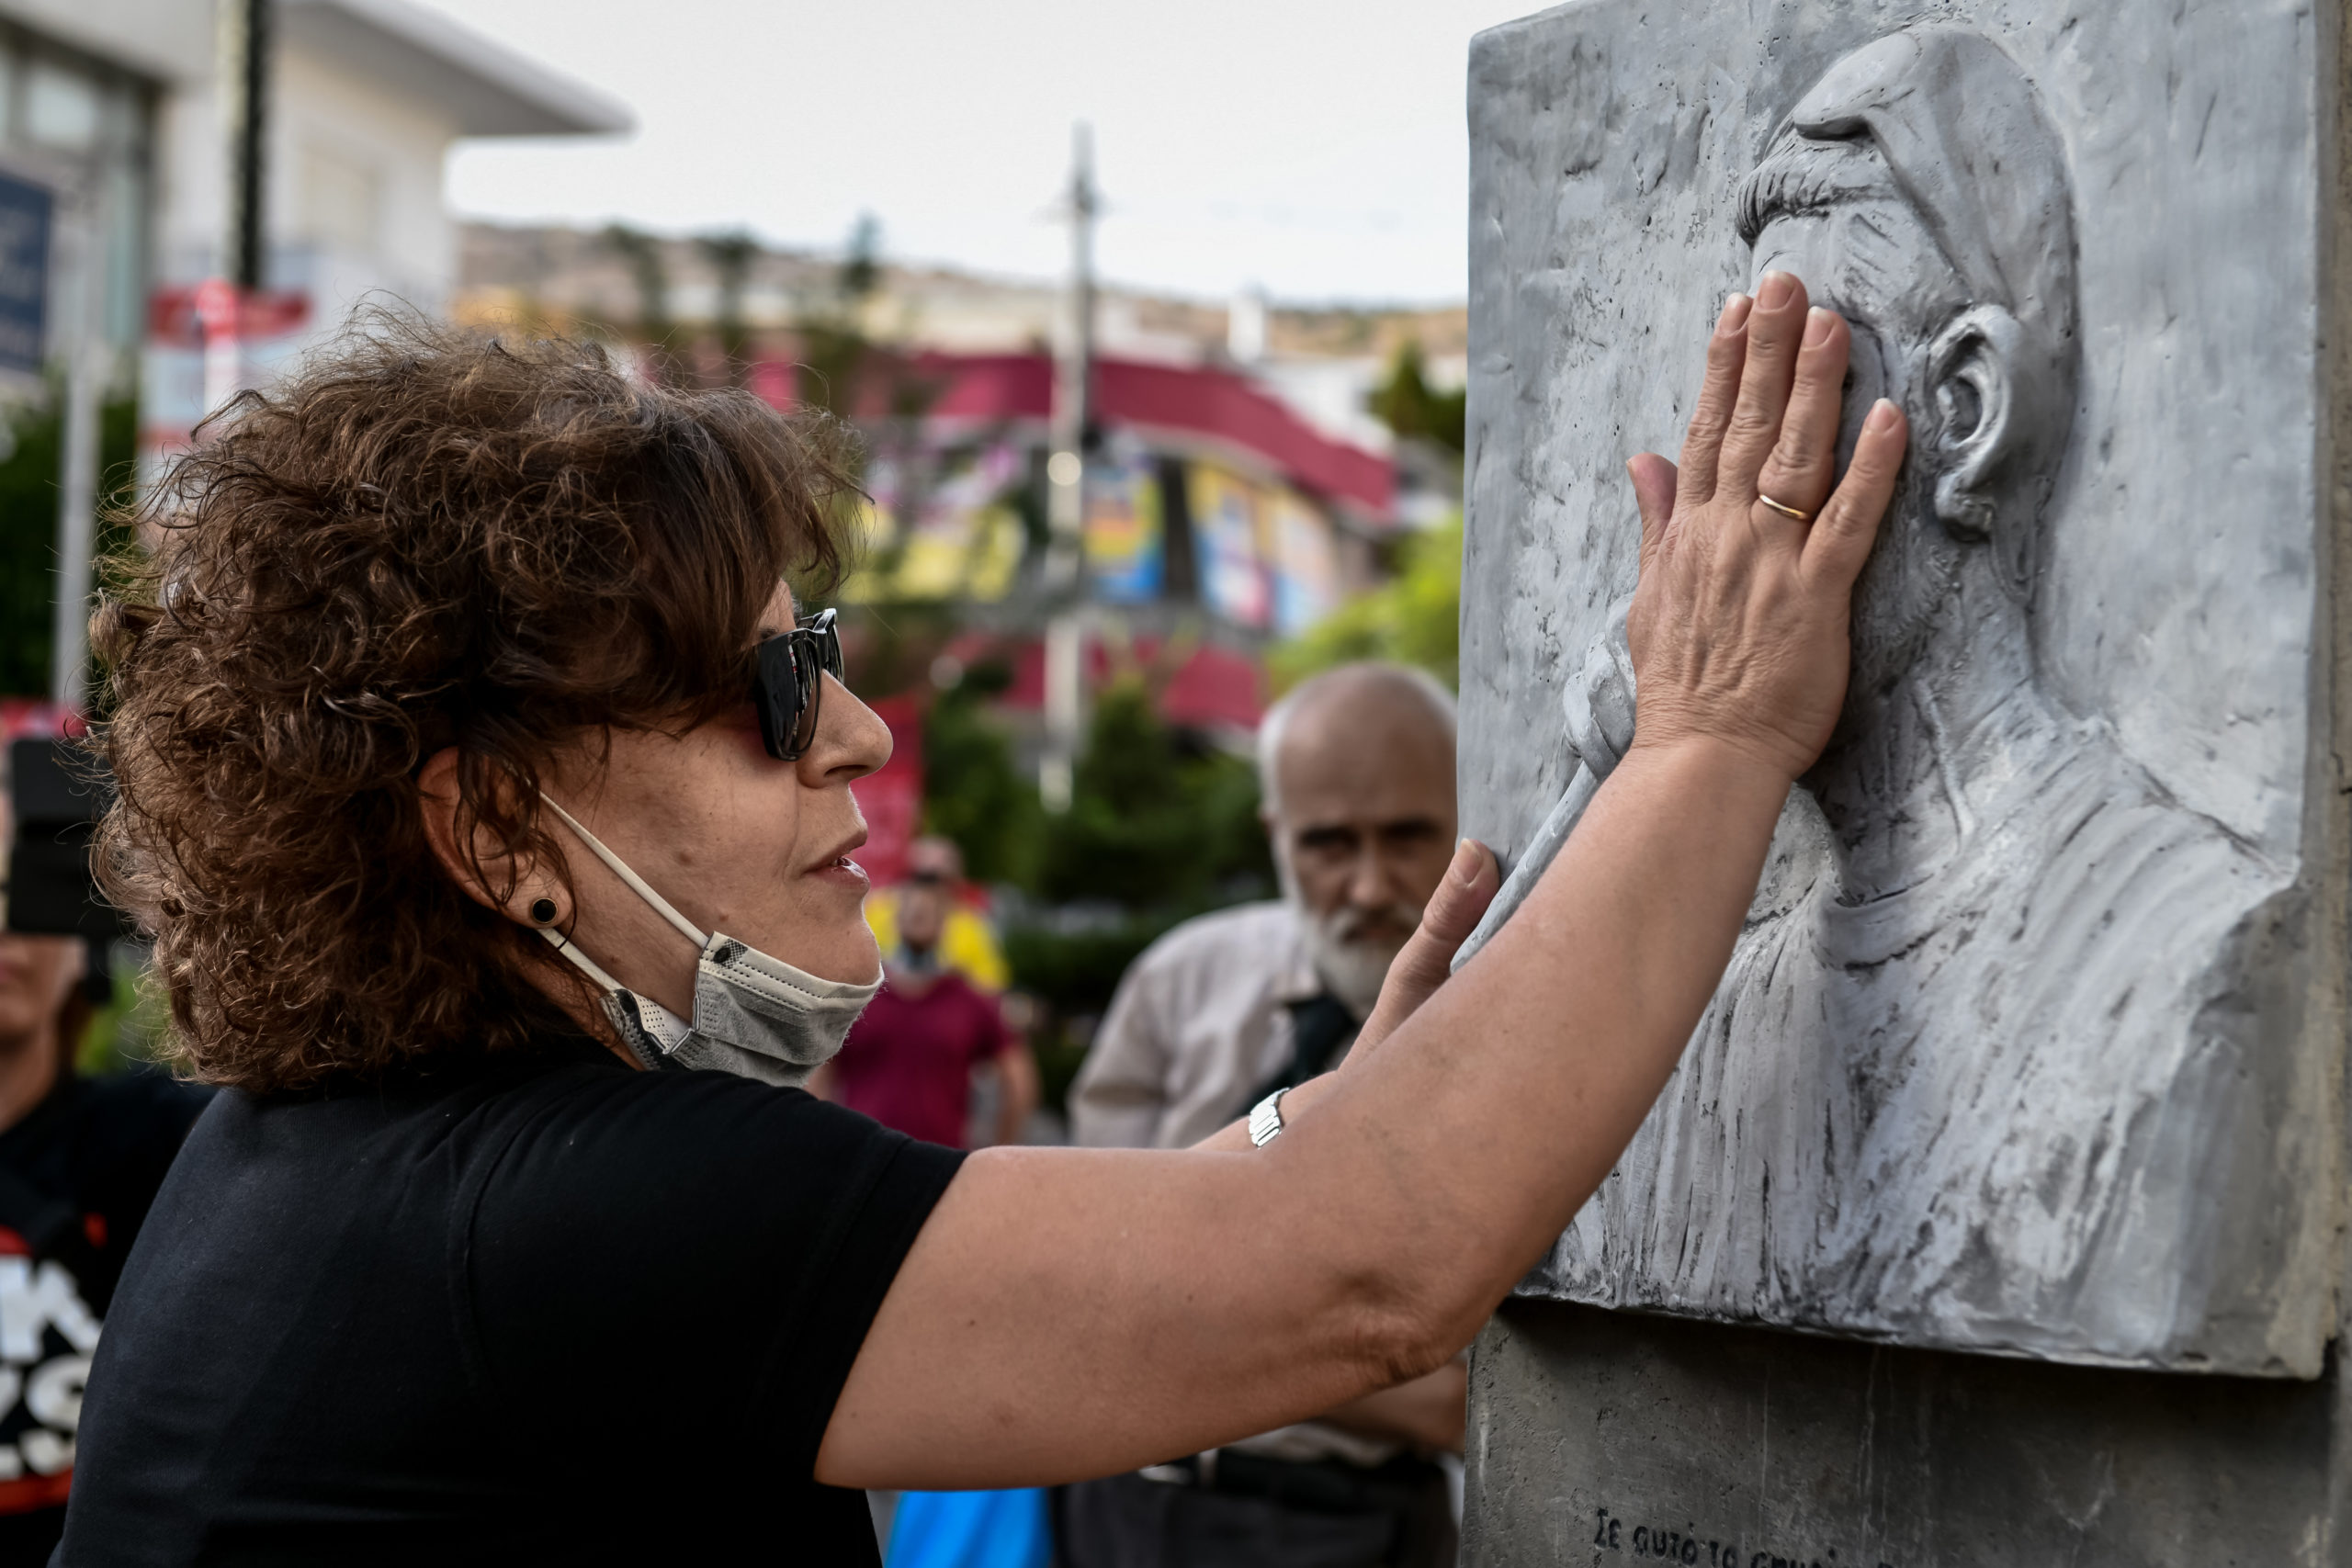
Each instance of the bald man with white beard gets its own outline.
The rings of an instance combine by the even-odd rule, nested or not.
[[[1075,1141],[1095,1146],[1185,1147],[1228,1125],[1268,1094],[1339,1066],[1377,997],[1384,976],[1442,880],[1456,843],[1453,696],[1425,673],[1396,665],[1359,662],[1303,682],[1267,714],[1258,739],[1262,809],[1284,897],[1214,913],[1180,925],[1149,948],[1125,974],[1069,1097]],[[1272,1563],[1435,1565],[1453,1562],[1455,1541],[1443,1476],[1430,1456],[1461,1449],[1464,1376],[1459,1364],[1301,1424],[1202,1455],[1067,1489],[1059,1530],[1063,1560],[1074,1568]]]

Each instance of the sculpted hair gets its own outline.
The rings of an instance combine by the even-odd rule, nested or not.
[[[421,1057],[511,1050],[571,1024],[526,976],[540,960],[530,933],[465,895],[434,858],[415,781],[426,758],[457,748],[460,843],[486,838],[485,883],[510,891],[515,856],[536,856],[562,874],[562,844],[541,827],[537,786],[547,760],[619,728],[687,728],[744,699],[760,614],[786,573],[829,581],[842,568],[838,502],[854,483],[840,428],[814,415],[784,416],[743,391],[683,391],[637,384],[591,344],[488,340],[395,317],[370,319],[273,392],[243,394],[146,497],[136,518],[155,549],[110,585],[93,627],[112,709],[96,738],[119,792],[100,831],[100,875],[110,895],[152,931],[184,1068],[201,1080],[266,1092],[372,1076]]]
[[[2043,341],[2056,367],[2071,381],[2078,310],[2074,220],[2066,150],[2029,75],[1993,41],[1970,28],[1921,25],[1885,35],[1838,60],[1796,105],[1766,158],[1737,194],[1736,222],[1742,240],[1752,246],[1773,217],[1819,211],[1877,190],[1904,201],[1918,215],[1973,300],[1999,302]]]

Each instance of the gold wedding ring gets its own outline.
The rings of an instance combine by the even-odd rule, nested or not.
[[[1759,493],[1756,499],[1771,510],[1802,524],[1809,524],[1813,519],[1813,514]]]

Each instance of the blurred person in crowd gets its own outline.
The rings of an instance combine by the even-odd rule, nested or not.
[[[987,892],[966,880],[963,853],[955,841],[943,836],[928,835],[912,840],[908,851],[907,877],[908,883],[933,882],[944,887],[949,896],[937,951],[939,965],[960,975],[984,993],[1004,993],[1010,982],[1010,972],[988,911]],[[899,888],[876,889],[867,899],[865,914],[881,949],[887,953],[898,943]]]
[[[1039,1097],[1038,1073],[1024,1039],[1008,1026],[1001,1002],[945,964],[944,947],[954,905],[950,886],[933,867],[898,889],[895,942],[883,950],[884,986],[852,1028],[841,1053],[812,1077],[811,1089],[914,1137],[956,1147],[965,1146],[976,1075],[993,1071],[996,1079],[993,1144],[1018,1144]]]
[[[964,1147],[976,1078],[993,1071],[994,1144],[1018,1144],[1039,1097],[1038,1074],[1024,1038],[1009,1024],[1001,989],[1004,967],[986,922],[960,897],[961,856],[951,840],[926,836],[910,846],[908,881],[868,897],[866,913],[883,953],[884,987],[854,1026],[840,1055],[811,1076],[810,1090],[927,1142]],[[1003,1491],[908,1492],[893,1502],[886,1568],[1043,1568],[1049,1554],[1045,1495],[1033,1488]],[[976,959],[993,986],[971,972]],[[956,938],[960,931],[963,964],[956,963]]]
[[[1493,856],[1463,842],[1344,1062],[1188,1149],[942,1148],[803,1092],[880,985],[853,784],[888,763],[889,730],[850,690],[831,613],[806,614],[789,584],[838,577],[855,468],[820,414],[780,412],[745,391],[646,385],[594,346],[377,317],[267,389],[243,392],[141,497],[156,556],[111,581],[93,629],[109,716],[97,739],[117,789],[99,832],[102,886],[153,934],[186,1070],[222,1088],[181,1147],[116,1291],[84,1400],[60,1566],[197,1562],[876,1562],[864,1488],[1012,1488],[1124,1472],[1310,1418],[1447,1366],[1598,1189],[1668,1081],[1727,964],[1788,793],[1826,745],[1846,694],[1851,597],[1905,451],[1905,415],[1882,399],[1836,472],[1847,329],[1780,272],[1721,311],[1680,465],[1632,459],[1644,543],[1630,628],[1639,734],[1529,898],[1459,975],[1446,963],[1495,897]]]
[[[1200,1142],[1267,1097],[1339,1066],[1373,1009],[1390,964],[1413,933],[1455,850],[1454,699],[1427,673],[1398,665],[1360,662],[1314,676],[1285,695],[1264,717],[1258,735],[1261,806],[1284,897],[1202,916],[1162,936],[1125,975],[1071,1093],[1073,1139],[1083,1145],[1180,1148]],[[1453,1562],[1454,1532],[1447,1479],[1431,1456],[1461,1449],[1465,1374],[1460,1363],[1299,1424],[1171,1463],[1070,1487],[1063,1500],[1062,1549],[1069,1568],[1289,1562],[1422,1565]]]
[[[76,1075],[73,1057],[94,1013],[85,942],[81,937],[16,933],[0,921],[0,1568],[46,1563],[62,1533],[74,1470],[79,1406],[91,1358],[121,1269],[179,1145],[204,1104],[205,1093],[148,1069],[91,1079]],[[0,879],[13,836],[4,761],[0,762]]]

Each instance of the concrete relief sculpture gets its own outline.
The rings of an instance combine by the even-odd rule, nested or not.
[[[1528,1288],[1575,1300],[2084,1360],[2314,1373],[2328,1292],[2315,1268],[2332,1206],[2308,1188],[2324,1133],[2297,1122],[2310,1083],[2299,865],[2178,795],[2125,750],[2111,715],[2050,679],[2044,582],[2052,538],[2115,491],[2062,483],[2077,454],[2085,339],[2069,151],[2028,72],[1991,37],[1930,17],[1837,53],[1717,186],[1713,221],[1736,235],[1748,279],[1790,270],[1853,325],[1849,422],[1883,394],[1906,408],[1914,436],[1902,489],[1856,597],[1853,681],[1838,735],[1792,797],[1747,931],[1678,1076],[1621,1165]],[[1629,737],[1621,602],[1632,584],[1629,549],[1558,570],[1561,587],[1620,608],[1593,628],[1592,655],[1566,669],[1568,788],[1541,829],[1517,836],[1528,871],[1551,854]],[[1483,515],[1474,477],[1471,555],[1527,547]],[[1671,452],[1679,424],[1623,438]],[[1474,811],[1482,782],[1469,761],[1464,792]],[[2098,526],[2128,541],[2129,518],[2103,517]]]

